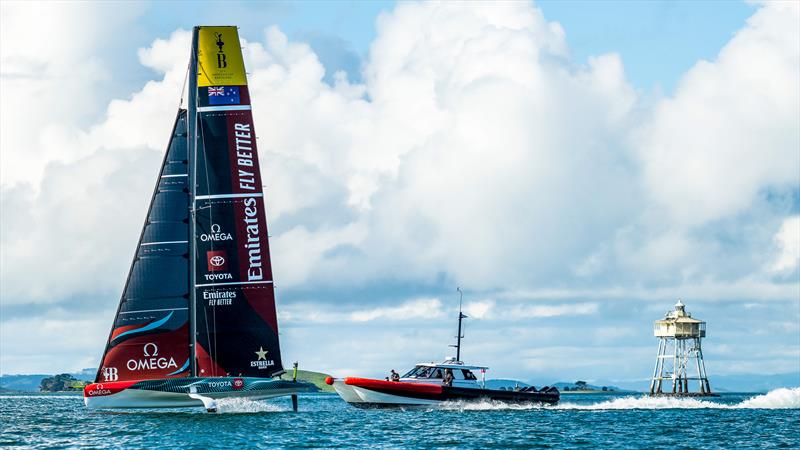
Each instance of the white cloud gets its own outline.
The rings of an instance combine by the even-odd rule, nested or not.
[[[439,318],[443,316],[442,305],[439,299],[419,299],[421,300],[412,301],[396,307],[387,307],[371,309],[350,314],[350,318],[355,322],[364,322],[379,319],[404,320],[413,319],[426,319]]]
[[[471,317],[478,319],[500,320],[509,321],[526,320],[534,318],[546,318],[562,316],[571,316],[592,315],[597,313],[600,306],[596,303],[535,304],[534,305],[510,302],[499,303],[492,301],[480,301],[467,304],[464,312]]]
[[[794,2],[768,2],[748,19],[747,23],[720,52],[715,61],[699,61],[681,80],[674,98],[666,98],[657,105],[652,123],[641,143],[640,154],[643,164],[645,185],[653,200],[668,211],[671,220],[677,225],[691,226],[739,213],[752,205],[760,191],[771,188],[780,189],[796,187],[800,184],[800,129],[797,125],[800,114],[800,43],[798,36],[800,20],[800,5]]]
[[[298,323],[318,323],[322,324],[368,322],[376,321],[389,322],[412,320],[432,320],[444,317],[444,311],[441,301],[436,298],[421,298],[406,300],[396,306],[369,308],[356,308],[338,305],[334,307],[321,303],[308,303],[287,305],[279,311],[279,317],[282,321]]]
[[[46,165],[55,161],[72,161],[90,154],[90,149],[62,144],[61,138],[71,139],[80,132],[77,128],[92,122],[104,106],[103,88],[108,86],[114,74],[110,73],[102,53],[103,46],[111,46],[120,28],[128,27],[142,9],[141,5],[131,3],[110,5],[99,3],[33,2],[3,2],[0,27],[0,89],[3,99],[0,103],[0,121],[2,128],[0,135],[0,184],[5,185],[21,182],[29,182],[34,190],[38,185]]]
[[[779,249],[779,254],[769,269],[773,272],[777,272],[781,273],[794,271],[800,263],[800,216],[794,216],[785,219],[779,231],[775,234],[774,241]]]

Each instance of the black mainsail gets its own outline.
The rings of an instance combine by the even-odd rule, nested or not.
[[[283,372],[281,359],[264,201],[249,95],[237,27],[194,27],[190,75],[189,108],[179,112],[137,250],[96,380],[101,382],[188,377],[214,377],[237,376],[268,378]]]
[[[144,224],[115,319],[95,381],[134,380],[188,376],[190,372],[189,321],[189,205],[186,110],[179,110]]]

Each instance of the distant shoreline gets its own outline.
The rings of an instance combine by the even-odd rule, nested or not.
[[[644,393],[637,391],[619,391],[615,390],[613,391],[591,390],[567,391],[563,391],[559,390],[561,395],[575,395],[573,394],[582,395],[607,394],[639,394]]]

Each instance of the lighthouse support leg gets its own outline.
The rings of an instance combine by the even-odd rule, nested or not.
[[[656,361],[650,387],[650,393],[651,395],[655,393],[657,383],[657,379],[661,376],[659,370],[661,363],[662,348],[664,343],[664,339],[660,339],[659,342]]]

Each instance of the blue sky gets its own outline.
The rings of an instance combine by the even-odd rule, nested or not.
[[[464,288],[468,320],[465,356],[498,369],[496,375],[550,383],[556,379],[643,381],[650,372],[656,346],[650,326],[681,297],[692,313],[710,322],[706,353],[710,374],[800,372],[800,136],[799,37],[800,11],[792,3],[543,1],[496,4],[359,2],[47,3],[3,3],[0,193],[2,197],[0,271],[0,372],[52,372],[96,365],[126,273],[180,92],[188,53],[187,32],[193,24],[237,24],[244,38],[268,207],[285,362],[298,359],[304,367],[335,373],[373,375],[446,356],[455,325],[456,285]],[[43,270],[42,260],[61,262]]]

